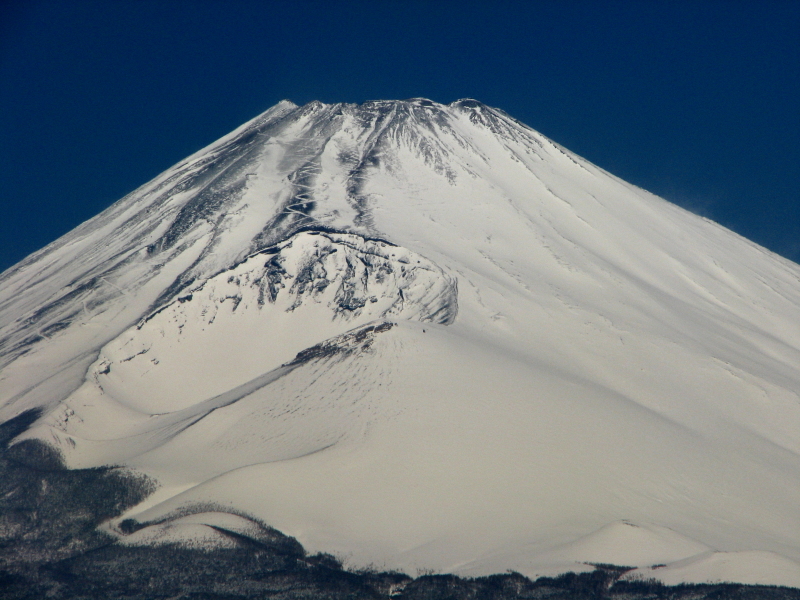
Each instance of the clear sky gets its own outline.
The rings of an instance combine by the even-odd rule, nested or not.
[[[575,1],[535,2],[404,1],[334,2],[123,0],[45,2],[4,0],[0,6],[0,271],[73,228],[173,164],[284,98],[300,104],[316,99],[329,102],[425,97],[444,103],[469,96],[501,109],[616,175],[716,221],[794,261],[800,258],[800,1]]]

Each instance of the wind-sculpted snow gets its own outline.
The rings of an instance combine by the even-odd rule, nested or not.
[[[645,574],[674,581],[731,572],[753,559],[746,580],[800,585],[790,573],[800,556],[800,268],[723,228],[616,178],[498,110],[468,98],[444,105],[420,98],[359,104],[282,103],[157,177],[80,227],[0,276],[0,419],[34,408],[46,413],[25,435],[56,447],[73,467],[124,463],[161,482],[155,495],[125,516],[161,526],[149,539],[170,539],[208,529],[193,521],[169,527],[170,516],[197,505],[228,506],[297,538],[309,550],[349,556],[352,564],[484,574],[514,569],[532,576],[588,568],[584,563],[625,560]]]

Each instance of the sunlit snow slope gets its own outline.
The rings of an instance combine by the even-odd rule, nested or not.
[[[352,565],[481,574],[514,569],[530,576],[593,568],[585,563],[616,563],[640,568],[629,573],[671,582],[717,580],[800,585],[800,266],[606,173],[501,112],[469,99],[443,105],[418,99],[335,105],[281,103],[127,196],[104,212],[0,276],[0,420],[37,406],[47,413],[24,437],[40,438],[61,451],[70,467],[126,464],[159,480],[161,488],[127,516],[149,525],[125,538],[125,543],[216,543],[214,523],[230,521],[247,533],[247,514],[297,538],[308,550],[334,552]]]

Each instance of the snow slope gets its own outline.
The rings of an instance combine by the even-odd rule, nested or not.
[[[800,585],[800,266],[608,174],[504,114],[470,99],[443,105],[417,99],[356,105],[280,104],[170,170],[0,276],[0,419],[40,405],[49,411],[24,437],[37,437],[59,448],[71,467],[124,463],[160,480],[160,490],[126,516],[153,524],[128,538],[126,543],[214,543],[213,528],[225,511],[251,515],[296,538],[309,550],[335,552],[353,565],[480,574],[514,569],[530,576],[591,568],[587,563],[621,563],[669,582],[723,579]],[[192,506],[217,507],[187,518]]]

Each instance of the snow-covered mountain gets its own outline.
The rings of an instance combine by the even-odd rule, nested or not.
[[[221,520],[246,532],[249,514],[296,538],[309,550],[335,553],[351,565],[477,574],[515,570],[530,576],[591,569],[590,562],[638,566],[628,576],[657,577],[667,582],[716,580],[800,585],[800,267],[702,218],[616,178],[499,111],[469,99],[446,105],[417,99],[359,104],[281,103],[179,164],[0,276],[0,421],[39,406],[46,414],[18,439],[42,439],[60,451],[69,467],[123,464],[157,479],[160,489],[123,517],[151,524],[126,535],[116,522],[107,524],[126,544],[224,543],[213,526]]]

